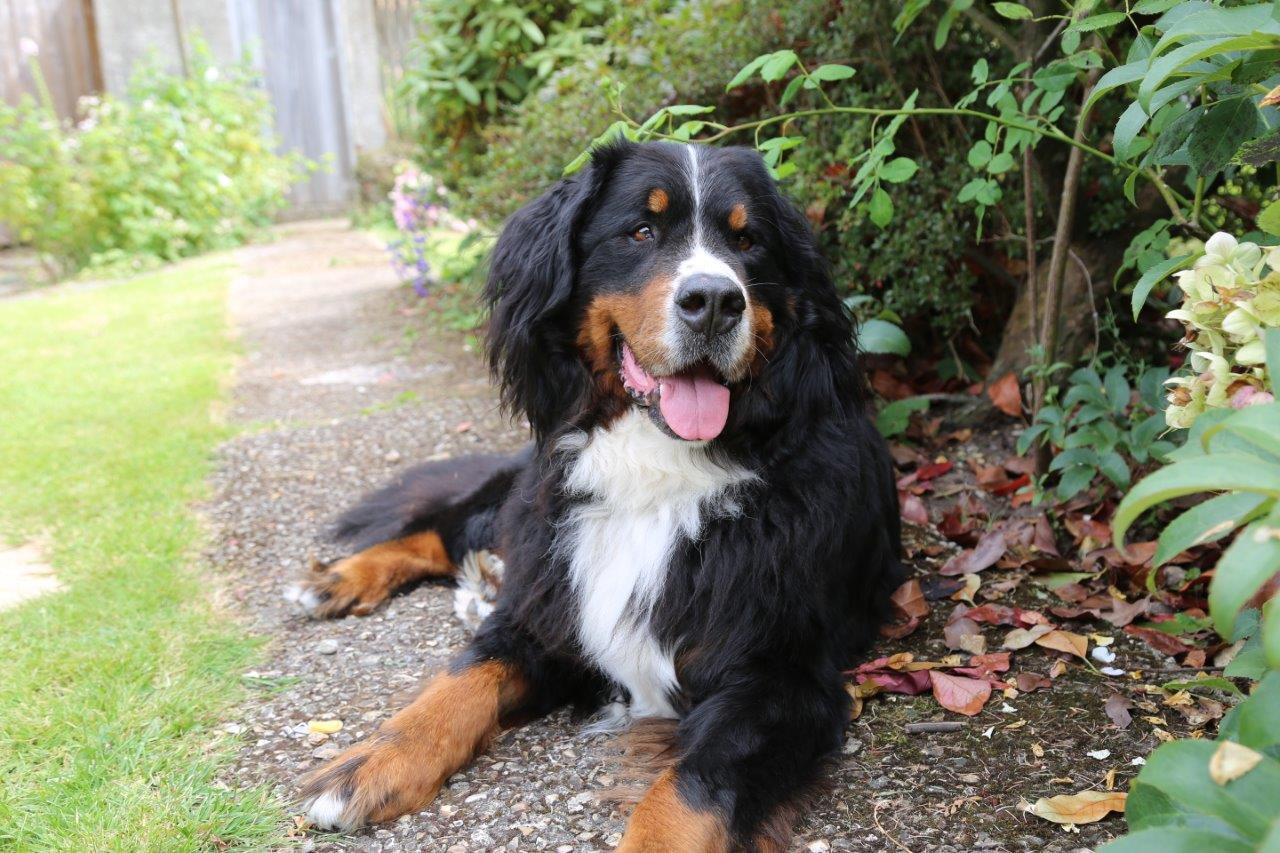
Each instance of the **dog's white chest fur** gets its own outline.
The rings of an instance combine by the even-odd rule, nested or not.
[[[700,444],[679,441],[662,433],[643,411],[632,409],[607,429],[570,439],[564,449],[577,452],[565,478],[565,491],[588,499],[569,513],[559,534],[557,547],[568,554],[572,582],[579,597],[579,638],[588,657],[631,695],[630,716],[676,716],[668,697],[677,684],[671,650],[661,646],[650,627],[650,614],[662,591],[673,549],[682,538],[696,539],[707,516],[738,513],[733,488],[755,477],[740,467],[726,467],[710,462]]]

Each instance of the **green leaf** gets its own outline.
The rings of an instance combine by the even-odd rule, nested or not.
[[[797,62],[798,58],[795,52],[789,49],[778,51],[771,55],[761,68],[761,77],[767,82],[774,82],[781,79],[792,66]]]
[[[1182,269],[1192,260],[1193,256],[1189,254],[1169,259],[1146,270],[1143,274],[1134,288],[1131,301],[1134,319],[1137,319],[1152,289],[1171,274]]]
[[[1028,8],[1018,3],[1010,2],[995,2],[992,7],[998,14],[1005,18],[1012,20],[1028,20],[1034,17],[1032,11]]]
[[[979,58],[972,67],[971,72],[971,79],[975,85],[980,86],[987,82],[989,75],[989,66],[986,58]]]
[[[462,77],[453,80],[455,88],[464,99],[471,105],[479,105],[481,100],[480,93],[470,81]]]
[[[1219,540],[1253,518],[1258,508],[1267,503],[1268,497],[1247,492],[1232,492],[1211,498],[1185,511],[1166,526],[1159,536],[1153,565],[1159,566],[1191,547]]]
[[[1267,233],[1274,235],[1280,235],[1280,201],[1269,203],[1256,217],[1256,223],[1259,229]]]
[[[1256,633],[1249,637],[1239,652],[1231,661],[1224,670],[1224,676],[1234,678],[1245,678],[1256,680],[1262,677],[1268,670],[1265,654],[1262,648],[1260,633]]]
[[[883,188],[877,187],[872,196],[868,206],[868,214],[873,223],[883,229],[893,218],[893,206],[892,199]]]
[[[1024,430],[1019,436],[1016,443],[1016,453],[1020,456],[1025,455],[1030,448],[1036,437],[1043,433],[1048,429],[1048,425],[1044,424],[1035,424]]]
[[[1237,162],[1257,167],[1265,166],[1280,159],[1280,127],[1268,133],[1248,141],[1239,149],[1233,159]]]
[[[1151,15],[1160,14],[1184,2],[1184,0],[1141,0],[1132,7],[1131,12],[1135,14]]]
[[[1074,82],[1078,74],[1077,69],[1068,62],[1060,60],[1052,63],[1036,71],[1033,77],[1033,82],[1038,86],[1048,92],[1063,92]],[[1042,104],[1041,110],[1046,109]]]
[[[1117,414],[1123,413],[1130,401],[1131,389],[1124,372],[1124,368],[1117,364],[1108,371],[1104,380],[1105,394],[1113,412]]]
[[[990,174],[1001,174],[1006,172],[1014,166],[1014,161],[1012,155],[1007,152],[1001,152],[994,155],[987,164],[987,169]]]
[[[758,71],[773,54],[764,54],[758,56],[741,69],[731,80],[726,87],[726,91],[731,90],[741,85]]]
[[[791,79],[785,89],[779,101],[779,106],[786,106],[806,81],[805,77],[798,75]]]
[[[1249,406],[1234,412],[1228,417],[1202,433],[1201,438],[1202,447],[1223,450],[1241,447],[1238,442],[1234,442],[1225,447],[1221,441],[1214,445],[1215,438],[1224,433],[1237,437],[1262,451],[1274,454],[1280,453],[1280,402],[1272,402],[1266,404]]]
[[[969,165],[976,169],[984,167],[991,159],[993,155],[992,145],[984,140],[978,140],[971,148],[968,153],[967,158]]]
[[[928,409],[930,402],[927,397],[911,397],[885,404],[877,414],[876,425],[877,429],[883,437],[888,438],[901,434],[908,426],[911,413]]]
[[[1129,485],[1131,477],[1128,465],[1120,454],[1113,450],[1102,454],[1099,458],[1098,469],[1119,488],[1124,488]]]
[[[1237,536],[1217,563],[1208,596],[1210,612],[1219,634],[1229,637],[1238,614],[1250,597],[1268,580],[1280,570],[1280,507],[1274,507],[1268,516],[1245,527]]]
[[[1077,21],[1069,27],[1078,32],[1090,32],[1112,26],[1125,20],[1127,16],[1122,12],[1106,12]]]
[[[889,354],[903,356],[909,355],[911,348],[910,341],[901,328],[887,321],[873,318],[862,322],[858,330],[858,346],[862,352],[872,354]]]
[[[1062,474],[1057,487],[1057,494],[1064,500],[1070,499],[1089,486],[1093,479],[1096,469],[1090,466],[1078,465],[1068,469]]]
[[[1265,352],[1265,358],[1270,386],[1273,394],[1280,400],[1280,329],[1274,328],[1267,328],[1263,333]]]
[[[1222,677],[1205,676],[1188,680],[1182,680],[1166,682],[1161,685],[1161,689],[1174,691],[1186,689],[1187,690],[1218,690],[1237,696],[1244,696],[1243,692],[1229,679]]]
[[[1273,497],[1280,497],[1280,466],[1243,453],[1216,453],[1211,455],[1191,457],[1159,469],[1136,484],[1117,508],[1112,521],[1115,545],[1122,548],[1125,532],[1144,511],[1156,505],[1181,496],[1210,491],[1237,490],[1254,492]]]
[[[1224,719],[1220,728],[1219,738],[1232,740],[1257,751],[1269,750],[1280,744],[1280,714],[1275,713],[1275,709],[1280,707],[1280,670],[1265,675],[1254,689],[1249,699],[1238,706]]]
[[[1162,853],[1251,853],[1257,849],[1252,845],[1240,840],[1238,836],[1201,829],[1177,826],[1162,826],[1138,831],[1119,838],[1099,848],[1099,853],[1151,853],[1156,850]],[[1132,797],[1128,805],[1132,808]]]
[[[1270,829],[1269,824],[1276,812],[1276,791],[1280,790],[1280,762],[1266,756],[1249,772],[1222,786],[1214,782],[1208,772],[1210,760],[1217,748],[1216,743],[1200,740],[1182,740],[1163,745],[1150,756],[1132,787],[1150,786],[1163,794],[1184,818],[1205,818],[1225,824],[1247,839],[1259,839]],[[1131,829],[1146,829],[1143,813],[1127,813]],[[1202,852],[1216,848],[1203,848]]]
[[[1280,670],[1280,597],[1273,597],[1263,605],[1261,634],[1262,646],[1268,664],[1272,669]]]
[[[1113,146],[1116,154],[1122,161],[1130,158],[1133,143],[1138,134],[1146,124],[1150,117],[1139,102],[1133,101],[1118,120],[1113,135]]]
[[[847,65],[835,64],[824,64],[810,72],[810,77],[817,80],[824,81],[836,81],[851,78],[855,73],[855,69]]]
[[[1252,100],[1245,96],[1233,100],[1216,104],[1210,108],[1192,130],[1187,141],[1190,168],[1199,176],[1211,177],[1223,169],[1243,143],[1253,137],[1262,126],[1262,119]]]
[[[1049,472],[1060,470],[1075,465],[1085,465],[1096,466],[1098,462],[1097,452],[1090,448],[1082,447],[1063,451],[1053,458],[1048,467]]]
[[[904,182],[910,179],[918,171],[918,164],[909,157],[898,157],[882,165],[877,175],[883,180],[895,184]]]

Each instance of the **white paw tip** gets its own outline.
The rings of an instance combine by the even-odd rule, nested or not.
[[[349,831],[356,828],[358,822],[344,814],[347,804],[346,798],[333,791],[328,791],[311,801],[307,808],[307,820],[318,829],[333,831]]]
[[[311,614],[315,612],[320,603],[320,599],[314,591],[299,584],[291,584],[284,589],[283,599],[296,605],[306,613]]]

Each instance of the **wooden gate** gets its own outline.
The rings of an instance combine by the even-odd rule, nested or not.
[[[102,83],[90,0],[0,0],[0,100],[16,104],[24,94],[39,96],[22,48],[23,41],[28,38],[39,50],[38,61],[55,108],[60,116],[74,119],[79,98],[100,91]]]
[[[276,114],[276,130],[286,151],[297,151],[321,164],[319,169],[290,190],[291,215],[299,217],[318,216],[347,209],[354,194],[353,148],[348,130],[345,91],[335,19],[334,0],[229,0],[232,30],[239,50],[248,52],[263,77]]]

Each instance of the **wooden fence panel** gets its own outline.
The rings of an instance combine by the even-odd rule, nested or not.
[[[29,39],[39,47],[38,62],[58,114],[66,118],[74,118],[78,101],[83,96],[101,91],[102,84],[91,0],[0,0],[0,99],[14,104],[25,94],[38,95],[27,60],[21,49],[22,40]]]

